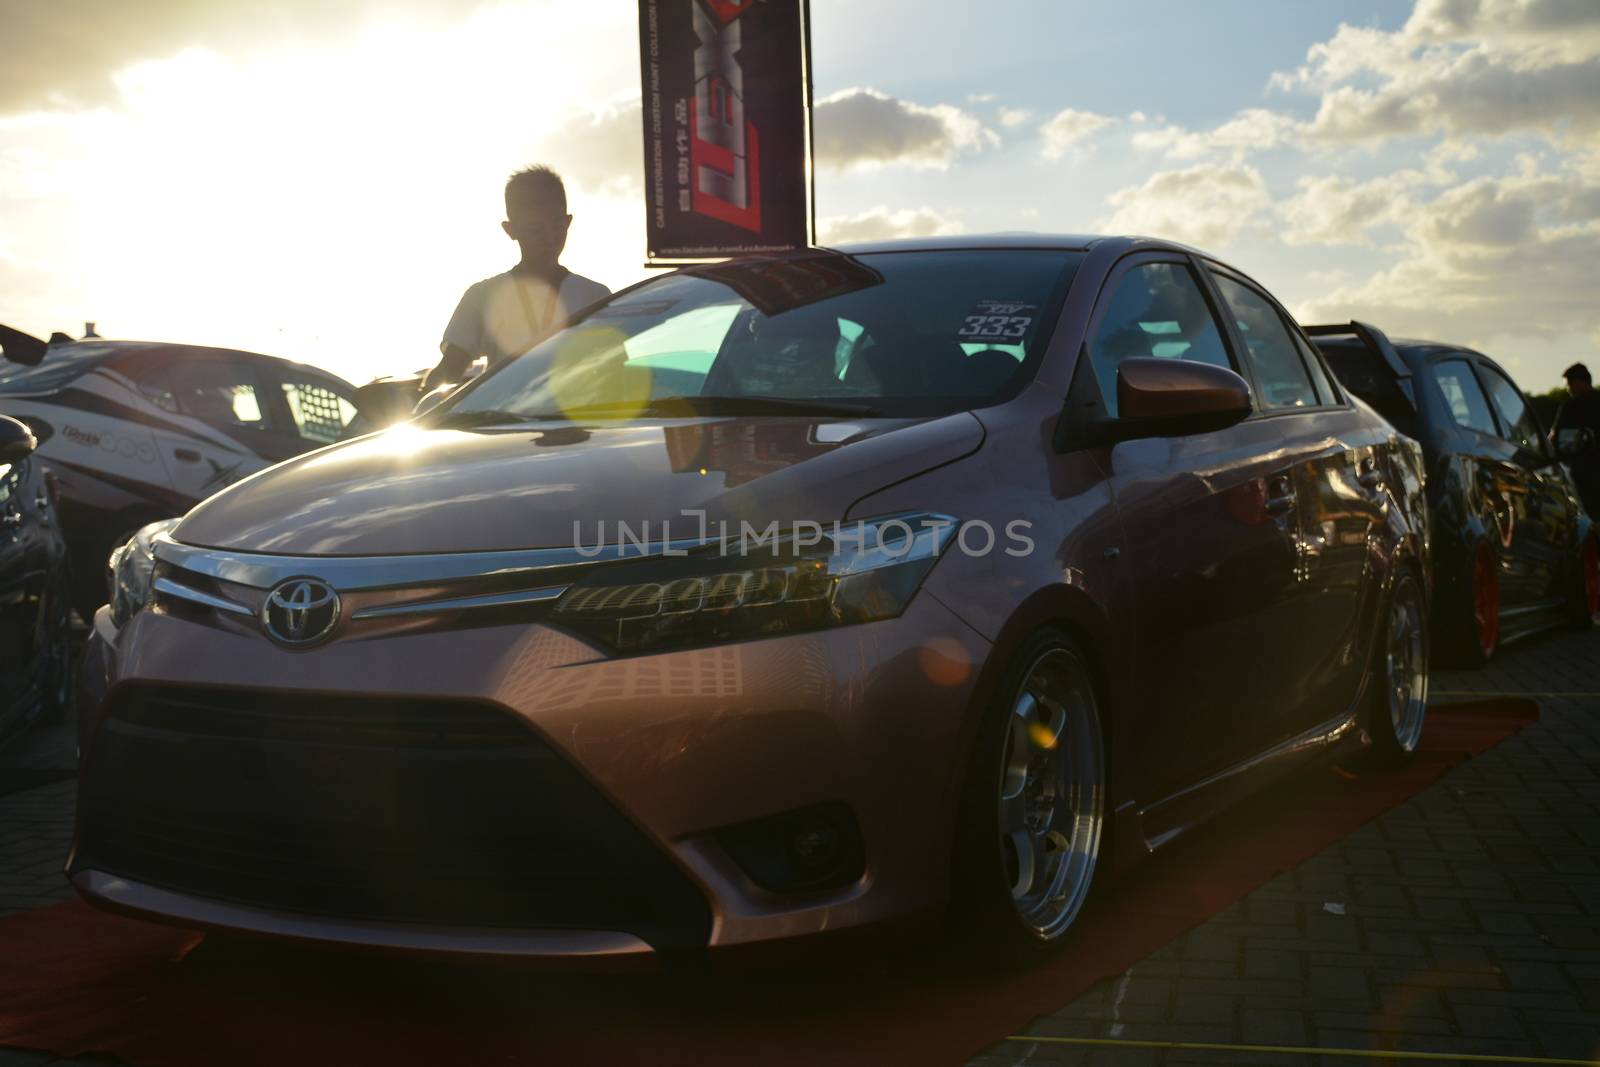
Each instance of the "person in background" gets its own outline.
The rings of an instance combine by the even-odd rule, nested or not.
[[[1575,363],[1563,372],[1570,395],[1556,415],[1552,436],[1558,436],[1562,430],[1589,429],[1592,435],[1587,445],[1567,458],[1585,510],[1593,517],[1600,517],[1600,395],[1593,390],[1591,373],[1583,363]]]
[[[424,396],[443,383],[462,382],[470,365],[481,357],[489,368],[526,351],[564,326],[574,313],[611,294],[603,284],[570,272],[559,263],[571,222],[562,178],[545,166],[534,166],[512,173],[504,189],[506,218],[501,227],[521,248],[521,260],[508,271],[472,284],[464,293],[445,330],[440,346],[442,358],[423,383]]]

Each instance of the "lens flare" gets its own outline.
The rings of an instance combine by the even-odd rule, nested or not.
[[[1035,747],[1047,750],[1052,750],[1056,747],[1058,740],[1058,734],[1050,729],[1047,725],[1041,722],[1034,722],[1029,725],[1028,730],[1030,739]]]
[[[926,677],[937,686],[949,688],[960,685],[970,678],[972,671],[972,660],[966,649],[955,638],[939,637],[931,640],[919,649],[918,656],[919,666]]]

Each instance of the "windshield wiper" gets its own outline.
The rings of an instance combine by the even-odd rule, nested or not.
[[[463,428],[513,422],[577,420],[587,417],[688,417],[699,415],[783,414],[873,417],[883,416],[881,410],[867,403],[827,398],[813,399],[750,395],[746,396],[668,396],[641,403],[637,401],[621,401],[574,405],[553,413],[524,414],[493,410],[451,412],[432,425],[441,428]]]
[[[462,429],[485,426],[529,421],[532,417],[524,414],[492,409],[450,411],[426,424],[434,428]]]
[[[866,402],[829,398],[797,398],[760,395],[740,395],[736,396],[699,396],[666,398],[651,405],[681,403],[702,414],[719,414],[728,415],[778,413],[783,414],[862,416],[882,416],[882,410]]]

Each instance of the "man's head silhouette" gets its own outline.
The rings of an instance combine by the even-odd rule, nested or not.
[[[545,166],[533,166],[514,173],[506,183],[504,194],[506,215],[501,227],[521,248],[523,265],[538,270],[552,270],[564,248],[571,219],[567,211],[566,195],[562,178]]]

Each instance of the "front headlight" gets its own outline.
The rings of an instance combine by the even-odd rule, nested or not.
[[[632,653],[752,639],[886,619],[902,614],[925,577],[956,535],[956,520],[944,515],[917,513],[818,527],[752,543],[733,542],[682,556],[604,566],[569,589],[556,601],[552,621],[619,651]]]
[[[108,560],[110,601],[112,620],[119,629],[150,602],[152,593],[152,579],[155,560],[153,553],[153,539],[159,534],[170,530],[178,524],[179,519],[168,519],[149,524],[136,531],[128,541],[114,550]]]

